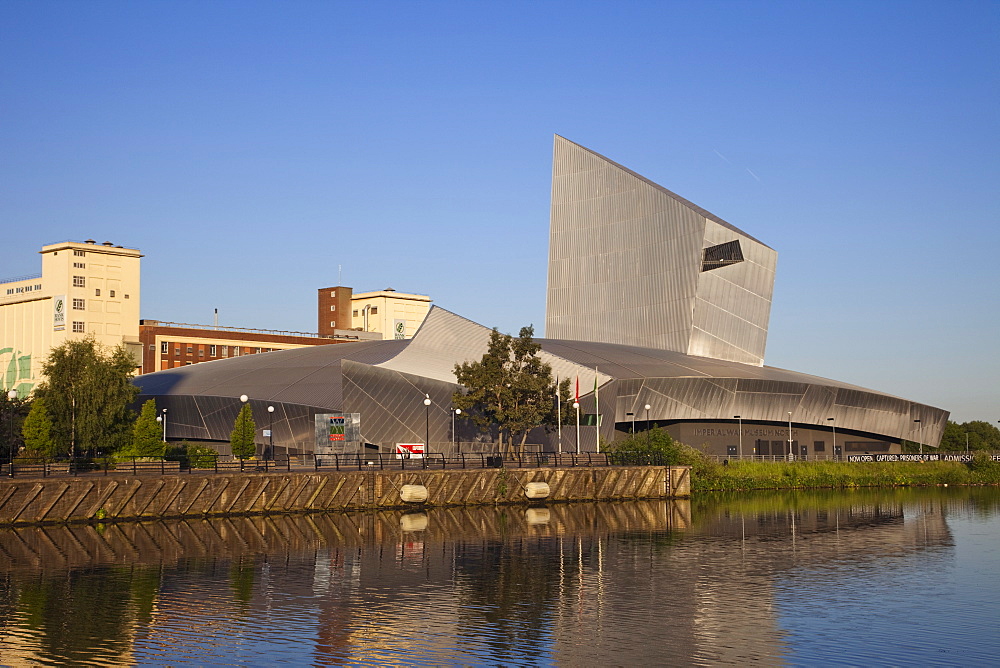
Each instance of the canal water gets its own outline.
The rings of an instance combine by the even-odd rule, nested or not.
[[[1000,491],[992,488],[936,488],[932,489],[710,496],[684,501],[430,510],[425,513],[329,514],[0,530],[0,663],[7,665],[355,665],[565,666],[704,665],[986,666],[1000,664]]]

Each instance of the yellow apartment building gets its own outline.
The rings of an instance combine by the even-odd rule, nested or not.
[[[141,356],[139,332],[140,284],[140,251],[106,241],[99,244],[92,239],[83,242],[67,241],[43,246],[41,250],[41,274],[0,280],[0,383],[4,392],[15,388],[23,398],[41,381],[41,366],[52,349],[67,340],[92,335],[98,343],[113,348],[123,343],[136,358],[139,367]]]

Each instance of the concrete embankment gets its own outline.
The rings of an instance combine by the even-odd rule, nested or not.
[[[0,525],[10,525],[304,512],[399,508],[414,506],[449,506],[527,503],[543,499],[528,497],[540,487],[529,483],[545,483],[548,487],[547,501],[585,501],[687,497],[690,493],[690,469],[686,467],[629,467],[388,471],[372,469],[367,471],[148,475],[83,475],[79,477],[19,478],[0,480]],[[423,486],[427,499],[421,504],[407,504],[404,486]]]

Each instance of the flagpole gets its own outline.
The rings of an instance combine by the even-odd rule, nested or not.
[[[598,368],[595,364],[595,380],[594,385],[595,407],[596,440],[596,451],[600,454],[600,414],[599,405],[598,382]]]
[[[573,406],[576,412],[576,453],[580,455],[580,421],[579,410],[580,406],[579,401],[579,376],[576,377],[575,398]]]

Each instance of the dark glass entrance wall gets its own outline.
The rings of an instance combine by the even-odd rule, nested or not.
[[[710,455],[730,457],[755,455],[781,456],[789,453],[789,430],[787,424],[742,422],[742,446],[740,442],[740,428],[736,422],[721,422],[676,422],[664,426],[674,439],[698,449]],[[797,458],[818,459],[833,459],[837,453],[900,453],[900,445],[880,436],[853,433],[837,429],[835,444],[832,429],[798,425],[793,422],[791,430],[792,451]],[[626,437],[631,427],[630,422],[618,437]],[[642,434],[642,425],[636,424],[636,434]]]

